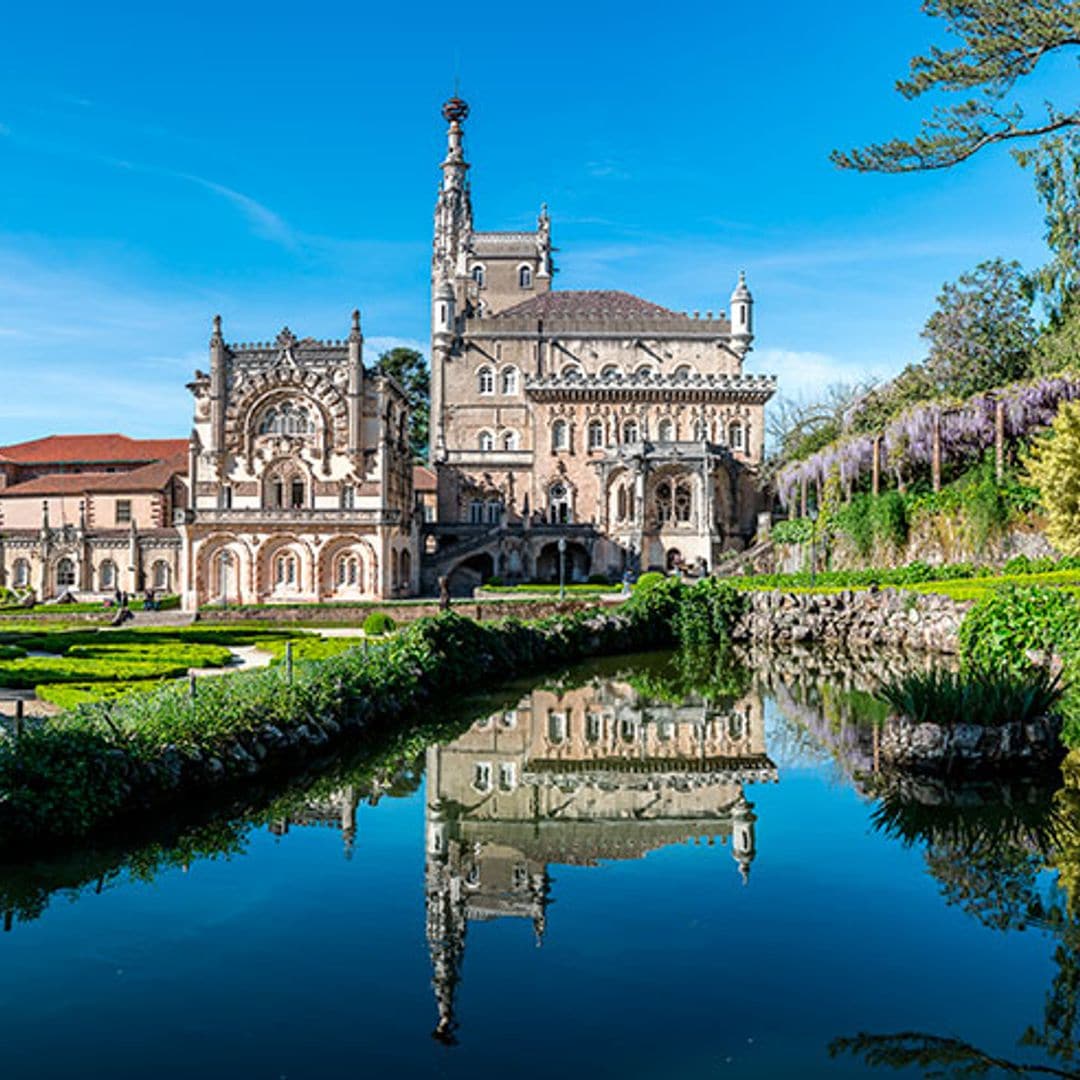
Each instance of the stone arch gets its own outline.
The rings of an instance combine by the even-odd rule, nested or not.
[[[569,541],[566,545],[565,554],[565,582],[569,584],[587,580],[591,565],[591,554],[586,545],[576,541]],[[543,544],[539,549],[535,560],[536,578],[542,582],[555,583],[559,582],[559,571],[560,557],[557,540]]]
[[[245,541],[230,533],[218,533],[210,536],[200,543],[196,557],[196,594],[198,602],[237,603],[250,602],[253,598],[252,582],[253,572],[253,562],[251,549]],[[227,556],[229,565],[222,566],[222,556]]]
[[[279,509],[300,509],[312,506],[314,486],[311,471],[307,463],[298,457],[276,457],[263,469],[260,481],[261,495],[261,504],[264,508]]]
[[[488,551],[482,551],[472,555],[456,564],[447,576],[450,593],[456,596],[470,596],[475,588],[491,578],[495,572],[494,556]]]
[[[379,595],[379,561],[374,548],[368,539],[358,535],[346,535],[335,538],[327,543],[319,554],[318,570],[321,595],[348,597]],[[358,581],[351,580],[351,566],[345,563],[352,556],[359,560]],[[344,570],[344,580],[340,580]]]
[[[260,546],[257,553],[255,571],[255,593],[261,599],[274,594],[294,596],[314,593],[314,556],[309,542],[293,534],[284,534],[267,538]],[[283,569],[287,569],[279,559],[291,555],[297,559],[293,575],[278,573]]]
[[[346,431],[348,408],[342,393],[330,379],[313,372],[300,373],[291,369],[277,368],[255,374],[235,402],[226,409],[226,440],[229,445],[243,447],[246,454],[251,454],[256,434],[254,430],[256,420],[262,411],[277,401],[289,398],[301,398],[314,407],[322,427],[314,437],[326,444],[344,437]]]

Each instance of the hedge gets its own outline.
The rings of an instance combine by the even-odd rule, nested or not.
[[[291,739],[289,752],[275,759],[296,768],[308,746],[321,745],[332,732],[350,728],[372,734],[466,690],[590,657],[666,646],[675,642],[679,608],[686,603],[713,616],[721,609],[736,613],[741,600],[726,583],[710,582],[708,598],[700,596],[704,583],[690,587],[671,579],[635,595],[617,611],[586,610],[527,623],[514,618],[484,624],[450,613],[417,620],[376,649],[347,651],[324,660],[295,662],[291,680],[281,666],[200,680],[193,699],[185,683],[166,683],[152,691],[127,693],[113,701],[85,704],[29,729],[19,742],[0,745],[0,843],[23,846],[78,839],[124,812],[183,798],[193,787],[251,776],[268,753],[255,750],[257,739]],[[728,626],[712,623],[717,637],[726,636]],[[68,665],[99,663],[64,659]]]

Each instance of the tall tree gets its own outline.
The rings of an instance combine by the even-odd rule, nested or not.
[[[922,335],[930,347],[925,369],[939,395],[963,397],[1022,378],[1028,373],[1029,355],[1036,338],[1036,329],[1031,313],[1031,301],[1019,263],[995,259],[984,262],[952,283],[945,284],[938,298],[938,306],[927,322]]]
[[[952,48],[933,47],[910,61],[910,77],[896,83],[899,93],[911,100],[933,91],[973,94],[956,103],[934,107],[918,135],[910,139],[894,139],[845,152],[833,151],[832,160],[841,167],[867,171],[900,172],[946,168],[965,160],[991,144],[1016,141],[1021,145],[1080,125],[1080,103],[1045,104],[1045,115],[1030,119],[1015,97],[1016,84],[1032,73],[1045,57],[1080,45],[1080,0],[923,0],[922,11],[942,20],[957,42]]]
[[[378,359],[376,369],[382,373],[393,377],[405,391],[410,411],[410,426],[409,435],[410,447],[415,460],[424,462],[427,458],[430,405],[430,371],[421,352],[404,346],[399,346],[382,353]]]

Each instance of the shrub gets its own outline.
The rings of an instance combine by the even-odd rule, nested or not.
[[[640,575],[637,580],[634,586],[634,591],[643,593],[655,587],[668,580],[666,575],[657,571],[650,571]]]
[[[1035,440],[1026,463],[1031,480],[1039,490],[1041,502],[1047,514],[1046,534],[1051,543],[1065,555],[1080,556],[1080,401],[1062,404],[1050,430]]]
[[[874,516],[874,505],[876,501],[871,495],[859,494],[833,514],[833,524],[850,539],[860,557],[868,558],[873,551],[875,539]]]
[[[1072,655],[1080,642],[1080,608],[1073,596],[1060,590],[1034,586],[1003,585],[979,601],[965,617],[959,632],[960,657],[963,667],[970,672],[1007,675],[1013,678],[1022,677],[1030,671],[1033,665],[1027,654],[1031,651]]]
[[[730,582],[707,578],[681,590],[673,615],[673,628],[676,639],[684,648],[710,645],[729,641],[732,626],[744,608],[745,598]]]
[[[392,632],[395,627],[395,622],[387,613],[379,611],[373,611],[364,619],[363,630],[366,636],[381,636]]]
[[[772,528],[771,533],[774,542],[782,544],[796,544],[809,542],[813,532],[813,524],[808,518],[799,518],[790,520],[777,522]]]
[[[871,511],[874,538],[876,542],[901,547],[907,542],[909,527],[907,507],[903,497],[898,492],[889,490],[883,493],[873,500]]]
[[[944,670],[913,673],[882,686],[877,694],[898,713],[917,723],[934,723],[942,725],[971,724],[998,726],[1012,722],[1027,722],[1046,715],[1058,705],[1063,691],[1058,680],[1044,668],[1031,671],[1020,678],[1009,672],[956,673]]]
[[[65,710],[73,709],[81,705],[97,701],[112,700],[134,691],[146,691],[152,689],[157,683],[147,680],[136,681],[114,682],[58,683],[36,686],[35,691],[38,698],[56,705]]]

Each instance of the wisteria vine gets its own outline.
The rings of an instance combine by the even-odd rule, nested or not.
[[[920,468],[930,468],[932,463],[935,421],[939,417],[942,464],[962,464],[979,458],[995,444],[996,411],[998,400],[1004,403],[1004,431],[1006,440],[1023,439],[1052,422],[1061,403],[1080,398],[1080,378],[1062,375],[1014,384],[972,396],[960,403],[931,402],[911,407],[893,419],[881,433],[881,468],[883,478],[887,470],[897,475]],[[872,473],[875,435],[861,434],[840,439],[807,458],[784,466],[777,475],[777,492],[784,507],[791,507],[798,499],[802,484],[823,485],[832,476],[848,489]]]

